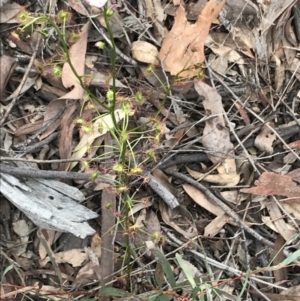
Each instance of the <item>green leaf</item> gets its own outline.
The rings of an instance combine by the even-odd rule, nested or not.
[[[126,297],[131,296],[130,294],[120,289],[115,288],[111,287],[103,287],[99,290],[99,294],[104,296],[117,297]]]
[[[223,293],[220,289],[216,288],[212,288],[212,293],[217,296],[220,297],[224,294]]]
[[[165,281],[164,276],[163,267],[162,269],[162,265],[159,261],[156,266],[154,274],[156,282],[159,288],[162,288]]]
[[[173,299],[175,297],[173,296],[164,294],[160,294],[160,295],[152,297],[153,298],[148,299],[148,301],[150,300],[153,301],[169,301]]]
[[[236,300],[239,301],[241,301],[242,296],[247,288],[249,282],[249,278],[250,274],[248,270],[246,273],[246,277],[245,277],[242,289],[239,294]]]
[[[3,282],[3,279],[6,274],[15,267],[14,266],[13,264],[12,264],[8,266],[4,271],[2,275],[1,282]]]
[[[298,250],[296,251],[289,256],[283,261],[278,265],[283,266],[284,266],[288,265],[296,260],[300,255],[300,250]]]
[[[186,263],[182,258],[180,254],[176,253],[176,258],[178,262],[184,273],[192,287],[193,288],[197,287],[196,286],[196,283],[193,277],[190,273],[189,269],[186,264]]]
[[[197,297],[199,292],[200,293],[201,292],[201,288],[198,286],[197,286],[193,288],[192,295],[192,299],[194,300],[198,300]]]
[[[167,279],[171,287],[174,288],[176,287],[176,281],[173,272],[171,268],[171,266],[164,254],[157,248],[156,249],[156,254],[161,264]]]

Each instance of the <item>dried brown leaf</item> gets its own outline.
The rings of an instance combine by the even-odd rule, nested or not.
[[[300,193],[300,187],[294,182],[292,177],[288,175],[284,175],[278,174],[271,172],[264,172],[255,183],[256,187],[248,188],[241,189],[241,192],[246,193],[269,196],[272,195],[284,196],[292,198],[295,197],[299,197]]]
[[[17,16],[24,8],[24,7],[16,3],[10,3],[12,4],[7,4],[3,7],[1,8],[0,13],[0,23],[20,23],[20,20],[18,20]]]
[[[87,253],[82,249],[74,249],[66,251],[60,252],[54,254],[54,258],[57,264],[62,263],[68,263],[72,265],[74,267],[78,267],[82,265],[88,258]],[[50,260],[49,256],[48,255],[45,259],[40,261],[40,264],[43,268]]]
[[[295,230],[291,230],[287,223],[284,220],[284,216],[279,209],[277,204],[274,202],[268,202],[266,205],[266,207],[270,215],[270,217],[277,230],[286,241],[288,241],[291,237],[291,236],[295,234],[296,232]]]
[[[285,243],[285,242],[282,236],[278,235],[275,241],[274,248],[272,255],[273,260],[272,265],[276,266],[280,264],[285,258],[282,247]],[[273,272],[276,283],[281,283],[281,287],[282,286],[286,287],[287,285],[281,282],[289,280],[288,279],[288,271],[287,267],[283,267],[282,269],[274,270]]]
[[[43,125],[45,125],[46,124],[58,114],[59,110],[66,106],[66,99],[54,99],[54,100],[50,102],[47,106],[46,111],[44,116],[44,120]],[[51,134],[59,127],[61,122],[61,118],[60,118],[54,122],[41,136],[40,139],[42,140],[47,137]]]
[[[183,187],[186,193],[200,206],[213,214],[217,216],[219,216],[224,214],[224,211],[219,207],[210,201],[206,196],[206,195],[196,188],[191,185],[187,184],[184,184]]]
[[[83,76],[85,71],[85,58],[87,46],[88,33],[90,24],[88,21],[81,29],[81,34],[79,39],[76,43],[72,45],[69,51],[70,59],[73,66],[78,76]],[[69,64],[65,63],[63,67],[62,74],[62,81],[65,88],[69,88],[73,87],[72,91],[68,93],[61,98],[76,99],[81,99],[84,95],[84,90],[80,84],[78,79],[75,75]]]
[[[78,284],[85,285],[89,283],[91,283],[98,279],[96,274],[95,271],[94,263],[91,261],[90,261],[84,265],[78,272],[76,276],[75,283]]]
[[[219,233],[230,219],[224,212],[222,215],[220,215],[213,219],[213,221],[211,222],[205,227],[204,234],[205,237],[213,237]]]
[[[7,83],[11,76],[14,71],[14,70],[17,65],[17,63],[15,59],[11,57],[6,55],[2,55],[0,58],[0,64],[1,68],[0,73],[0,98],[1,100],[4,99],[5,95],[5,88]],[[0,15],[0,19],[1,21],[1,17]]]
[[[61,126],[61,130],[59,142],[59,150],[60,158],[63,159],[67,159],[71,157],[72,148],[73,130],[76,124],[75,124],[74,120],[76,117],[78,113],[77,108],[78,110],[78,105],[74,100],[73,103],[68,104],[64,113],[62,117]],[[68,170],[70,163],[61,163],[59,166],[59,170],[64,171]]]
[[[168,71],[173,75],[179,74],[183,77],[191,77],[196,76],[200,69],[199,64],[203,63],[204,59],[204,45],[205,39],[209,32],[210,26],[213,21],[218,15],[226,1],[223,0],[220,4],[218,0],[210,0],[206,5],[197,20],[195,24],[190,24],[187,20],[183,1],[182,0],[177,10],[173,27],[164,40],[158,57],[161,61],[163,68]]]
[[[223,160],[222,165],[224,168],[224,172],[228,174],[236,174],[236,169],[235,160],[229,157],[234,155],[233,149],[233,145],[230,141],[230,136],[229,130],[224,126],[226,125],[223,116],[224,112],[223,110],[222,99],[218,92],[214,89],[208,85],[200,81],[195,79],[194,84],[196,90],[198,94],[205,97],[203,104],[207,116],[212,116],[214,117],[206,121],[205,127],[203,131],[202,143],[205,148],[217,154],[218,155],[214,155],[208,154],[209,159],[214,163],[218,163]]]

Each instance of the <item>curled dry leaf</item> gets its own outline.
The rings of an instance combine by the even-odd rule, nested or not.
[[[254,144],[260,151],[263,151],[267,153],[267,154],[271,154],[273,153],[273,149],[272,145],[273,143],[276,139],[276,137],[272,131],[268,126],[264,125],[261,130],[259,134],[256,138]]]
[[[195,89],[198,94],[205,97],[203,104],[207,116],[212,116],[213,118],[206,121],[205,127],[203,133],[202,143],[205,148],[214,153],[215,155],[207,154],[210,160],[215,164],[221,162],[221,169],[218,169],[220,173],[232,174],[233,176],[236,175],[236,167],[235,160],[230,157],[234,157],[233,145],[230,140],[229,130],[225,127],[226,125],[223,116],[224,112],[223,110],[222,99],[218,92],[214,89],[208,85],[200,81],[195,79],[194,82]]]
[[[216,174],[209,174],[207,175],[204,173],[199,172],[195,171],[192,170],[187,167],[187,169],[190,175],[196,179],[199,180],[199,179],[203,180],[207,182],[218,184],[222,186],[234,186],[238,184],[240,180],[240,176],[237,174],[228,174],[224,173]]]
[[[62,82],[65,88],[69,88],[74,87],[71,91],[57,99],[52,100],[48,105],[44,117],[44,125],[57,115],[57,114],[61,108],[65,107],[68,99],[76,100],[78,99],[82,99],[84,95],[84,91],[73,71],[68,63],[65,63],[63,67],[62,74]],[[76,43],[71,46],[70,51],[70,59],[74,68],[79,76],[83,76],[85,71],[85,57],[87,46],[87,41],[89,26],[89,22],[83,26],[81,30],[81,34],[79,39]],[[61,119],[57,119],[41,136],[41,140],[53,133],[61,123]]]
[[[158,56],[158,52],[157,48],[153,45],[147,42],[138,40],[132,43],[132,50],[131,48],[133,58],[141,62],[156,65],[160,64],[159,63],[159,61],[157,57]]]
[[[197,75],[200,69],[199,65],[204,62],[204,45],[205,39],[209,32],[210,26],[213,21],[218,15],[226,1],[223,0],[220,4],[218,0],[210,0],[206,5],[197,20],[195,24],[190,24],[187,20],[183,1],[181,1],[176,13],[174,24],[171,30],[167,35],[163,42],[162,47],[159,53],[159,58],[164,69],[174,75],[180,74],[183,77],[192,77]]]
[[[57,264],[62,263],[67,263],[71,264],[74,267],[82,266],[82,265],[88,258],[87,253],[82,249],[72,249],[74,250],[70,250],[62,252],[56,253],[54,254],[54,258]],[[40,263],[41,267],[45,267],[45,266],[50,260],[51,259],[47,256],[44,260],[40,261]]]
[[[83,76],[85,71],[85,58],[87,46],[88,33],[90,24],[88,21],[82,28],[79,40],[71,46],[69,53],[71,62],[78,76]],[[84,95],[84,89],[80,84],[78,79],[75,75],[69,63],[65,63],[63,67],[62,74],[62,81],[65,88],[69,88],[73,87],[72,91],[71,91],[61,98],[68,99],[81,99]]]

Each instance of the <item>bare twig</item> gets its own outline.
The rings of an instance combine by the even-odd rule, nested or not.
[[[175,196],[166,188],[153,176],[149,173],[144,176],[147,178],[148,182],[147,182],[150,187],[166,202],[168,206],[169,206],[173,209],[178,206],[179,206],[179,204]]]
[[[45,139],[31,146],[29,146],[22,150],[22,152],[17,154],[16,157],[21,157],[26,154],[28,153],[32,153],[36,151],[43,146],[48,144],[58,137],[59,133],[60,132],[55,132],[50,135]]]
[[[25,150],[25,146],[29,145],[33,140],[37,138],[37,136],[41,134],[47,130],[58,118],[60,118],[65,110],[65,108],[61,108],[58,112],[55,117],[54,117],[50,120],[40,129],[35,133],[27,138],[27,140],[19,145],[15,145],[15,148],[19,148],[24,147]]]
[[[86,174],[74,172],[53,171],[47,170],[42,170],[31,168],[24,168],[14,167],[4,164],[0,164],[0,170],[1,172],[16,176],[20,176],[38,178],[51,179],[55,179],[59,178],[64,179],[83,180],[88,181],[86,180],[91,180],[90,174]]]

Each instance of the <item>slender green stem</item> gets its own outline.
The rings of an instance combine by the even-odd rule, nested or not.
[[[106,27],[108,32],[111,43],[112,49],[110,55],[112,67],[112,81],[113,95],[113,99],[112,104],[110,108],[110,110],[113,122],[116,130],[120,130],[117,122],[115,116],[114,112],[116,107],[116,58],[117,56],[116,47],[113,34],[110,23],[108,14],[107,13],[108,9],[107,5],[105,5],[104,10],[104,15]]]

